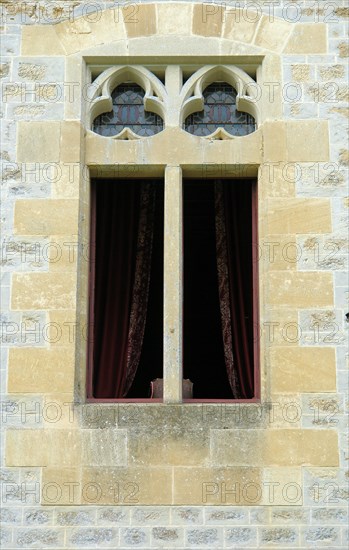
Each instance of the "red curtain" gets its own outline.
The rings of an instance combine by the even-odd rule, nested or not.
[[[155,187],[153,182],[136,182],[96,181],[96,190],[95,280],[94,303],[93,350],[93,397],[98,398],[121,398],[126,396],[132,384],[139,363],[145,327],[149,288],[153,234],[155,198]]]
[[[215,190],[216,249],[220,307],[225,361],[229,382],[235,399],[250,398],[254,397],[253,327],[253,285],[252,264],[252,217],[251,188],[248,182],[229,182],[215,181]],[[251,220],[247,225],[246,220]]]

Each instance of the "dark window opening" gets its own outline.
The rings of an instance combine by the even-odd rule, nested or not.
[[[233,399],[234,395],[229,383],[223,342],[222,319],[217,266],[217,209],[215,205],[215,181],[189,180],[184,182],[183,196],[184,216],[184,322],[183,347],[184,378],[189,378],[193,383],[193,399]],[[235,236],[240,245],[237,251],[233,239],[227,238],[227,245],[231,247],[230,256],[231,263],[239,263],[239,273],[233,272],[229,284],[233,298],[243,302],[243,311],[237,311],[231,321],[232,325],[240,323],[238,327],[231,326],[234,364],[240,373],[241,380],[239,393],[236,397],[249,399],[255,397],[254,378],[254,362],[253,271],[252,245],[253,239],[252,228],[252,191],[253,185],[249,180],[220,182],[228,195],[224,195],[226,215],[237,218],[229,229]],[[234,212],[230,212],[229,198],[239,205]],[[239,342],[233,335],[242,332]],[[245,332],[241,331],[243,322],[245,326]],[[244,347],[243,351],[238,347]],[[228,194],[233,191],[233,195]]]
[[[143,180],[93,180],[92,185],[93,208],[92,225],[92,241],[91,276],[89,359],[89,372],[88,396],[100,399],[134,398],[149,398],[151,379],[162,377],[163,319],[163,181]]]
[[[256,267],[253,256],[256,239],[256,183],[250,180],[198,180],[190,179],[183,182],[184,309],[183,314],[183,377],[193,381],[193,399],[251,399],[258,396],[256,326],[257,328]],[[92,181],[91,276],[88,397],[100,399],[146,399],[150,397],[150,384],[152,380],[163,377],[163,301],[164,185],[162,180],[105,180]]]

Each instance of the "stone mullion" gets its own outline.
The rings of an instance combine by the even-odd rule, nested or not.
[[[183,376],[182,357],[183,297],[183,265],[182,226],[183,222],[182,207],[182,171],[180,166],[167,166],[165,172],[165,195],[164,238],[164,362],[164,403],[180,403],[182,399],[182,380]]]

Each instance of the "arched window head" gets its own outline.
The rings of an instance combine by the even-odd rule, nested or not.
[[[138,136],[143,137],[151,136],[158,133],[163,130],[163,121],[159,115],[145,110],[144,105],[144,100],[145,92],[137,83],[130,83],[117,86],[111,94],[112,102],[112,111],[101,114],[93,121],[92,130],[102,136],[113,137],[121,133],[126,128]]]
[[[243,136],[254,132],[256,128],[255,120],[251,115],[237,110],[236,103],[237,93],[231,85],[225,82],[214,82],[205,88],[202,94],[204,105],[203,110],[191,114],[185,119],[184,128],[189,133],[199,136],[207,136],[213,134],[218,128],[222,128],[231,135],[238,136]]]

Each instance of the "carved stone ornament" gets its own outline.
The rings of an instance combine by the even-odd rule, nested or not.
[[[167,66],[165,79],[167,86],[163,84],[159,78],[143,66],[116,66],[108,68],[91,85],[92,92],[89,125],[96,132],[110,138],[123,140],[149,137],[162,131],[163,127],[177,127],[201,137],[212,139],[234,139],[240,135],[245,135],[254,131],[260,120],[258,106],[254,97],[256,89],[256,82],[240,68],[228,65],[210,65],[199,68],[182,86],[182,74],[179,66]],[[205,91],[210,85],[217,84],[218,94],[223,94],[223,89],[219,91],[219,83],[223,83],[231,89],[230,97],[226,92],[225,97],[229,98],[225,101],[231,103],[231,109],[223,105],[218,105],[221,113],[224,107],[229,116],[229,125],[218,117],[209,120],[209,112],[203,117],[205,106]],[[201,133],[193,130],[193,125],[188,125],[187,118],[196,113],[199,114],[205,126]],[[239,131],[234,131],[234,124],[240,127]],[[218,111],[213,106],[210,112]]]

